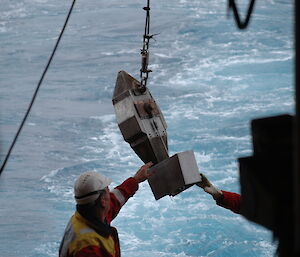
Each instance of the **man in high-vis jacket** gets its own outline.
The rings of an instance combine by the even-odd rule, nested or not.
[[[204,174],[201,174],[202,180],[201,182],[197,183],[198,186],[202,188],[205,192],[211,195],[218,205],[230,210],[235,213],[240,214],[241,197],[240,194],[235,193],[222,190],[220,190],[211,183]]]
[[[116,217],[122,207],[130,197],[132,197],[138,189],[138,184],[148,179],[151,175],[147,170],[152,166],[151,162],[144,165],[138,170],[134,176],[127,179],[120,185],[110,191],[108,187],[111,182],[110,179],[94,171],[85,172],[78,177],[75,183],[74,189],[76,204],[76,210],[74,214],[71,218],[65,230],[64,235],[59,248],[59,257],[120,257],[120,251],[119,240],[117,230],[109,224]]]

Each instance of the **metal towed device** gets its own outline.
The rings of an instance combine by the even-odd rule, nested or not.
[[[174,196],[178,194],[201,180],[193,150],[178,153],[169,158],[168,152],[167,125],[160,109],[146,86],[149,72],[148,66],[149,54],[148,50],[149,46],[149,40],[154,36],[149,34],[150,22],[150,13],[149,0],[147,0],[147,7],[142,8],[147,12],[146,19],[143,47],[141,51],[142,59],[142,67],[140,71],[141,83],[124,71],[120,71],[118,74],[112,100],[116,115],[118,125],[125,141],[129,143],[131,147],[144,163],[151,162],[155,164],[149,169],[154,173],[148,180],[150,186],[156,200],[168,195]]]

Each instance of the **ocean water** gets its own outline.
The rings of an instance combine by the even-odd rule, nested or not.
[[[133,175],[142,163],[122,137],[117,126],[111,99],[118,70],[124,70],[139,79],[140,51],[146,13],[141,9],[147,2],[142,0],[119,1],[88,0],[77,2],[66,31],[39,93],[31,113],[3,173],[0,178],[0,257],[57,257],[59,244],[66,224],[74,211],[73,184],[76,177],[86,170],[95,170],[113,178],[112,188]],[[170,154],[193,149],[200,170],[220,189],[236,192],[240,192],[237,158],[252,155],[252,147],[249,122],[255,118],[294,112],[293,47],[293,0],[271,0],[257,1],[251,21],[246,31],[238,31],[232,17],[227,20],[227,2],[223,0],[200,1],[196,0],[151,1],[151,33],[160,33],[150,44],[150,66],[153,71],[150,75],[148,87],[162,110],[167,122]],[[118,229],[123,257],[190,257],[194,256],[235,257],[273,257],[277,246],[273,241],[271,232],[230,211],[217,206],[211,197],[195,186],[174,197],[165,197],[158,201],[154,199],[148,183],[144,182],[134,197],[129,200],[113,223]],[[0,151],[2,161],[15,134],[64,22],[71,1],[47,0],[0,0]],[[237,1],[243,17],[248,1]]]

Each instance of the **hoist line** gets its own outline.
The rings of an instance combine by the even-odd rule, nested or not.
[[[249,5],[246,17],[244,21],[242,22],[239,15],[238,10],[236,5],[235,0],[228,0],[228,10],[231,9],[232,9],[236,23],[239,29],[246,29],[250,20],[251,15],[254,7],[255,1],[256,0],[251,0],[251,1],[249,4]]]
[[[39,81],[32,98],[28,108],[19,127],[15,136],[11,144],[4,160],[1,166],[0,172],[0,176],[1,175],[4,169],[12,151],[14,146],[17,141],[18,138],[25,123],[33,105],[40,87],[42,83],[50,65],[55,54],[58,46],[59,44],[68,22],[74,7],[76,0],[73,0],[67,16],[64,23],[63,27],[57,40],[55,46],[44,70]]]
[[[149,35],[150,29],[150,0],[147,0],[147,7],[142,8],[145,10],[146,10],[147,14],[146,12],[146,16],[145,29],[144,36]]]
[[[150,0],[147,0],[147,6],[142,9],[146,11],[146,18],[144,31],[143,40],[143,47],[141,50],[141,54],[142,58],[141,65],[140,74],[141,84],[140,88],[141,92],[144,92],[146,89],[147,81],[149,72],[151,72],[152,71],[148,69],[149,53],[148,51],[149,47],[149,41],[152,37],[154,35],[150,35]]]

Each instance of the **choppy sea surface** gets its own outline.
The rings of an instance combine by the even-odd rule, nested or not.
[[[66,224],[74,211],[73,184],[76,177],[86,170],[95,170],[113,178],[112,188],[134,174],[142,163],[122,137],[117,125],[111,99],[118,70],[124,70],[139,79],[140,51],[145,20],[145,13],[142,9],[147,1],[136,0],[122,1],[87,0],[77,2],[65,33],[41,88],[34,106],[5,170],[0,178],[0,257],[57,257],[58,248]],[[193,149],[200,170],[220,189],[236,192],[240,192],[237,158],[253,154],[249,122],[253,119],[286,113],[294,114],[293,25],[293,0],[273,0],[257,1],[249,27],[244,31],[238,31],[232,17],[227,19],[227,0],[175,0],[171,1],[157,0],[151,2],[151,33],[160,33],[150,43],[150,67],[153,71],[150,75],[148,87],[162,110],[167,122],[170,154]],[[276,246],[269,231],[248,221],[244,218],[216,205],[211,197],[195,186],[172,198],[167,196],[156,202],[148,184],[144,182],[134,197],[129,200],[113,223],[118,229],[123,257],[189,257],[194,256],[237,257],[267,257],[275,255]],[[0,150],[2,161],[16,132],[61,29],[72,1],[46,0],[1,0],[0,6]],[[249,1],[237,1],[243,17]]]

